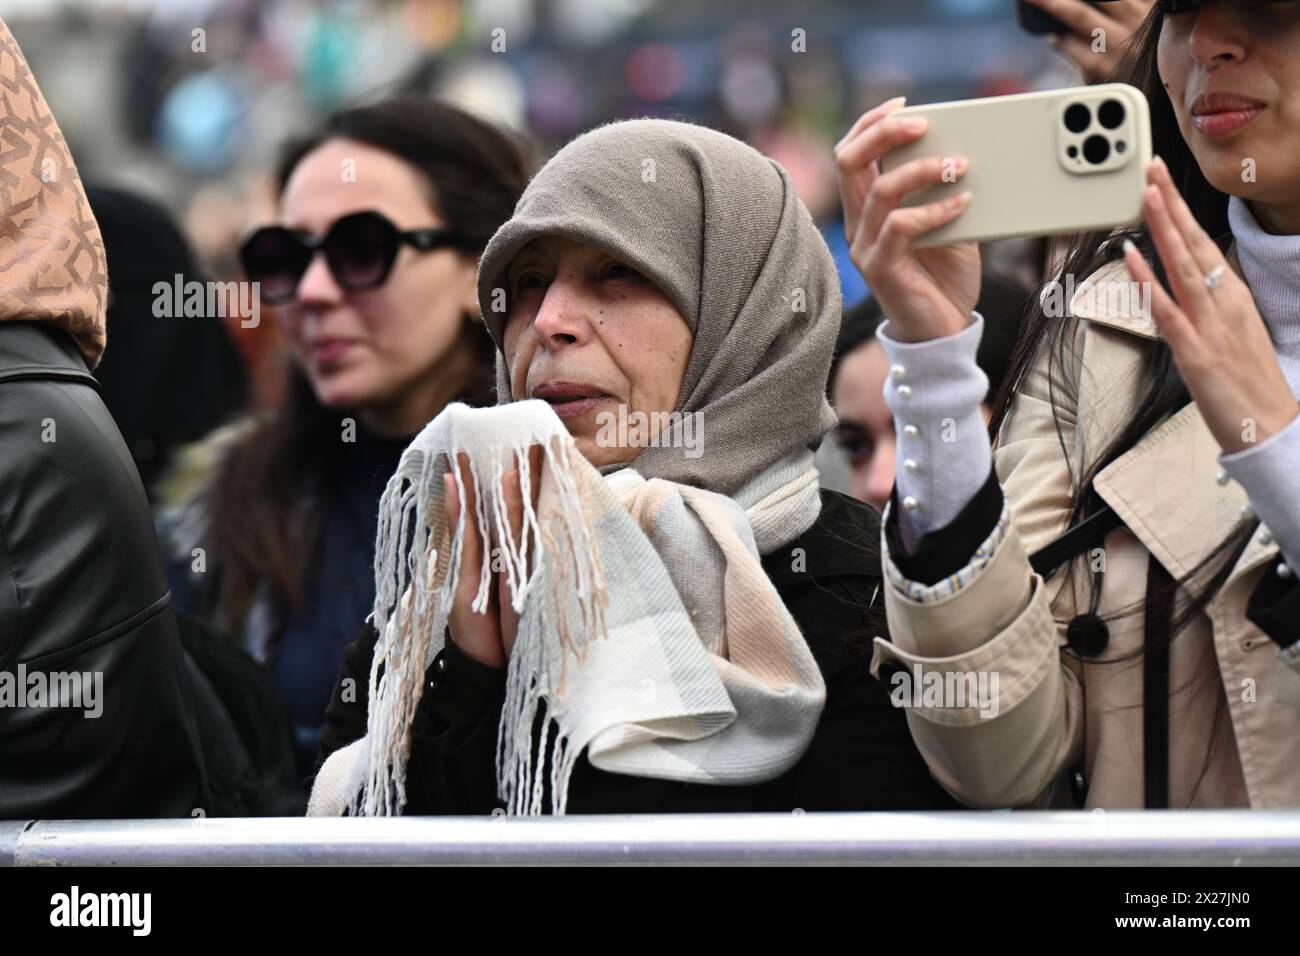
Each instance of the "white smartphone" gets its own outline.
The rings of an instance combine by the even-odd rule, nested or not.
[[[918,106],[896,110],[891,116],[920,115],[930,121],[927,129],[915,142],[892,151],[880,160],[884,172],[917,158],[967,156],[970,164],[965,174],[905,196],[902,206],[916,206],[971,191],[971,202],[958,218],[916,241],[917,246],[1072,233],[1135,223],[1141,216],[1141,194],[1146,183],[1146,169],[1152,157],[1149,107],[1143,92],[1127,84],[1115,83]]]

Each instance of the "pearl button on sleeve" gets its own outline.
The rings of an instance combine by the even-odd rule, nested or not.
[[[993,461],[986,426],[979,409],[988,389],[987,377],[974,361],[983,331],[983,317],[976,311],[969,326],[955,335],[920,343],[903,343],[891,338],[891,322],[883,322],[876,335],[890,362],[890,372],[883,389],[884,398],[894,416],[898,443],[897,456],[902,465],[896,476],[897,493],[902,506],[898,517],[904,546],[912,547],[926,532],[949,524],[984,484]]]

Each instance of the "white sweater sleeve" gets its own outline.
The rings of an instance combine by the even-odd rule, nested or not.
[[[951,523],[987,480],[992,463],[991,447],[980,406],[987,393],[988,379],[975,360],[984,325],[982,315],[973,311],[971,324],[957,334],[919,343],[903,343],[891,338],[892,324],[886,320],[876,334],[892,366],[882,393],[894,417],[897,436],[896,492],[900,504],[899,527],[905,547],[912,548],[925,533]]]
[[[1251,507],[1277,542],[1284,558],[1293,571],[1300,573],[1300,415],[1287,426],[1264,442],[1231,454],[1221,453],[1218,459],[1227,475],[1238,482],[1246,492]]]

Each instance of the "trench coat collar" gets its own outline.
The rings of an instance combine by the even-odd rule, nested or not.
[[[1249,516],[1247,495],[1235,481],[1220,483],[1219,446],[1194,401],[1168,417],[1095,477],[1094,488],[1173,577],[1182,578],[1202,561]],[[1094,274],[1079,290],[1071,302],[1072,315],[1149,339],[1161,338],[1158,328],[1148,309],[1126,307],[1133,297],[1104,295],[1104,290],[1089,291],[1088,283],[1131,282],[1130,272],[1120,259]],[[1278,549],[1261,526],[1231,573],[1234,578],[1273,558]],[[1232,269],[1241,275],[1234,242],[1225,254]]]
[[[1127,289],[1134,281],[1123,259],[1116,259],[1107,264],[1083,281],[1075,290],[1070,302],[1070,315],[1149,339],[1158,339],[1162,337],[1157,324],[1150,312],[1149,303],[1144,302],[1141,295],[1128,293]],[[1224,255],[1231,269],[1245,281],[1236,252],[1236,244],[1233,239]]]

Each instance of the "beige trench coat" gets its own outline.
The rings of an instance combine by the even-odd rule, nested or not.
[[[1098,475],[1093,486],[1124,522],[1106,538],[1101,553],[1081,555],[1071,576],[1062,569],[1047,583],[1032,571],[1027,556],[1065,531],[1071,502],[1069,471],[1099,452],[1132,413],[1138,394],[1142,339],[1159,337],[1153,320],[1106,292],[1106,283],[1132,281],[1122,260],[1096,271],[1071,300],[1074,328],[1077,393],[1056,383],[1060,422],[1072,462],[1062,451],[1047,390],[1045,357],[1029,373],[995,444],[994,464],[1011,512],[1012,527],[978,578],[938,603],[919,604],[886,585],[891,642],[877,637],[872,672],[893,659],[912,673],[997,673],[997,715],[952,695],[939,706],[909,706],[908,718],[913,736],[938,782],[972,808],[1061,805],[1067,775],[1082,757],[1089,807],[1143,807],[1142,615],[1149,554],[1179,579],[1242,521],[1247,498],[1240,485],[1216,481],[1218,445],[1193,402],[1169,417]],[[1261,526],[1211,603],[1173,641],[1170,656],[1170,807],[1266,807],[1300,806],[1300,668],[1244,616],[1248,598],[1270,564],[1281,560],[1277,545]],[[1085,611],[1089,564],[1103,561],[1101,613],[1109,622],[1110,644],[1100,656],[1083,661],[1064,653],[1066,624]],[[1114,621],[1110,615],[1127,606],[1138,611]]]

